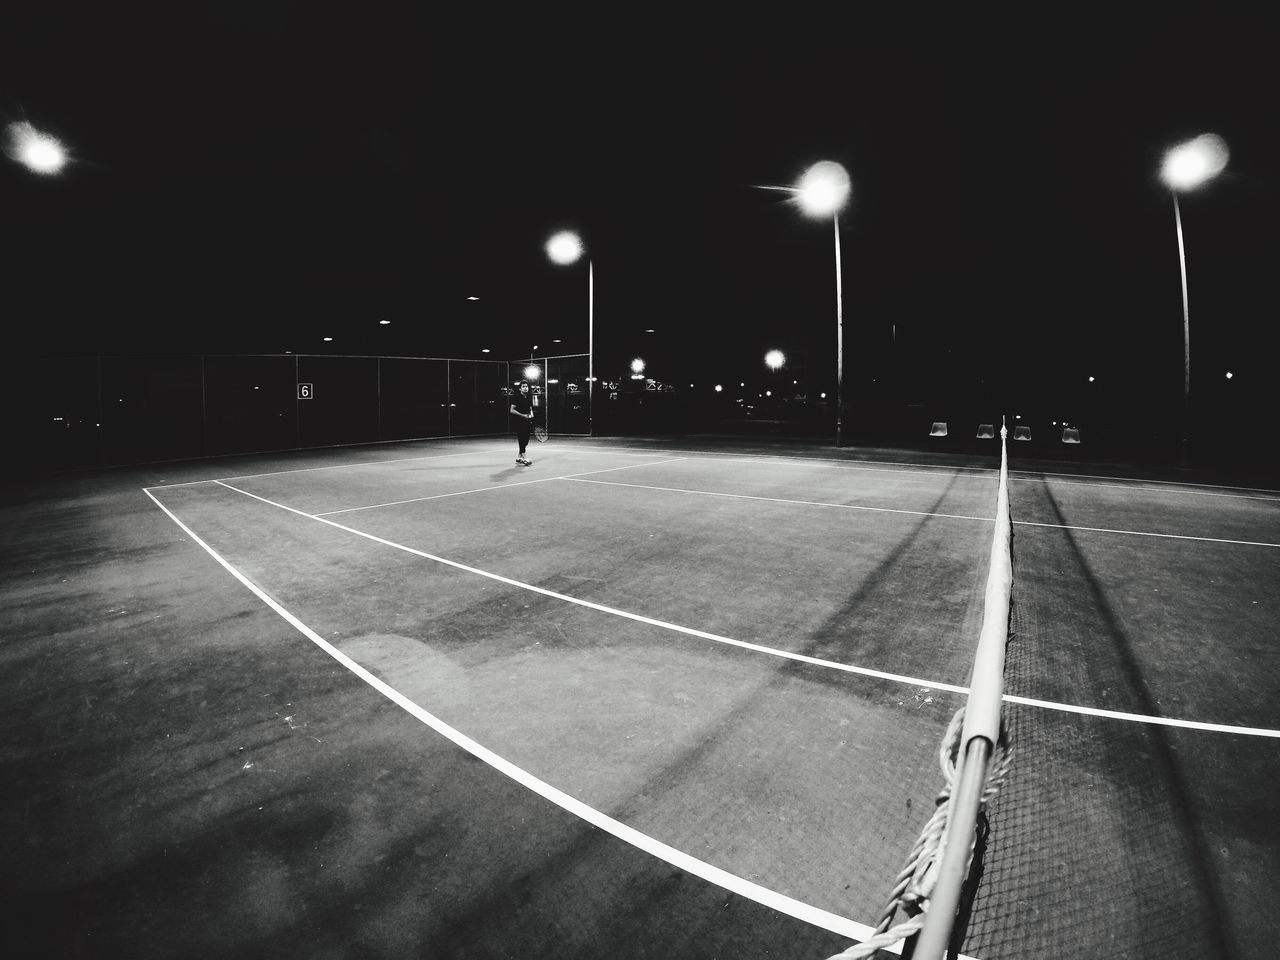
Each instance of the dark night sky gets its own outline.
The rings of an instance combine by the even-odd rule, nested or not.
[[[1269,369],[1280,188],[1276,58],[1264,21],[1207,13],[1164,24],[1046,13],[935,20],[922,9],[896,23],[837,13],[819,29],[795,19],[817,11],[693,18],[601,6],[553,21],[489,10],[469,16],[439,14],[434,5],[258,1],[248,4],[106,3],[80,9],[47,4],[5,13],[0,121],[26,120],[63,138],[76,161],[61,178],[37,179],[13,163],[2,166],[6,330],[25,350],[74,354],[296,352],[454,356],[512,356],[559,336],[566,351],[586,348],[586,268],[553,268],[540,247],[554,227],[579,228],[595,262],[597,335],[601,358],[647,355],[655,376],[724,378],[758,370],[764,348],[779,345],[820,380],[835,366],[831,226],[806,220],[759,184],[787,184],[816,159],[838,160],[850,170],[855,195],[842,223],[848,362],[852,384],[891,381],[904,396],[932,391],[1073,394],[1091,373],[1120,395],[1180,391],[1183,338],[1172,203],[1155,175],[1165,148],[1210,130],[1231,144],[1231,164],[1215,183],[1185,198],[1195,373],[1207,381],[1230,367],[1254,401],[1276,394]]]

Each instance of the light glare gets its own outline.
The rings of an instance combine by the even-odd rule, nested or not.
[[[583,253],[583,245],[578,235],[570,231],[564,231],[551,236],[546,245],[546,251],[549,258],[554,262],[561,265],[568,265],[577,261]]]
[[[636,358],[631,363],[630,368],[634,374],[642,374],[645,368],[645,362],[640,358]]]
[[[780,351],[775,349],[767,352],[764,359],[767,366],[771,369],[776,371],[784,365],[785,361],[785,355]]]
[[[534,381],[539,379],[541,372],[540,368],[535,365],[528,365],[524,371],[524,376],[526,380]]]
[[[794,188],[794,197],[803,212],[809,216],[822,217],[833,215],[845,206],[850,192],[850,178],[844,166],[832,161],[820,161],[809,168]]]
[[[28,121],[10,123],[7,128],[9,143],[6,151],[11,158],[20,162],[33,172],[42,175],[55,175],[63,169],[67,161],[66,150],[57,138],[38,132]]]
[[[1229,156],[1229,150],[1223,138],[1214,134],[1204,134],[1188,142],[1173,148],[1166,155],[1161,175],[1166,185],[1176,190],[1186,190],[1193,189],[1220,173],[1226,166]]]

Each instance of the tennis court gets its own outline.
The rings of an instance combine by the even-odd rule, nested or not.
[[[982,616],[998,484],[997,458],[832,448],[699,449],[697,444],[554,439],[517,467],[509,440],[455,440],[105,471],[16,486],[7,500],[5,691],[7,798],[8,955],[491,957],[828,957],[869,934],[942,786],[938,744],[965,696]],[[1270,957],[1279,928],[1259,906],[1280,898],[1279,777],[1280,491],[1130,477],[1073,463],[1068,474],[1034,469],[1010,461],[1014,578],[1005,690],[1014,764],[982,821],[972,890],[961,906],[965,957]]]

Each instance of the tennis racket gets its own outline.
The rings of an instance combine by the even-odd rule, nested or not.
[[[546,428],[541,425],[535,425],[532,431],[532,435],[535,440],[540,443],[546,442],[548,436]]]

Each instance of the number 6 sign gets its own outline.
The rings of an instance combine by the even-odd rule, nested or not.
[[[313,383],[300,383],[298,385],[298,399],[312,399],[314,394],[313,391]]]

